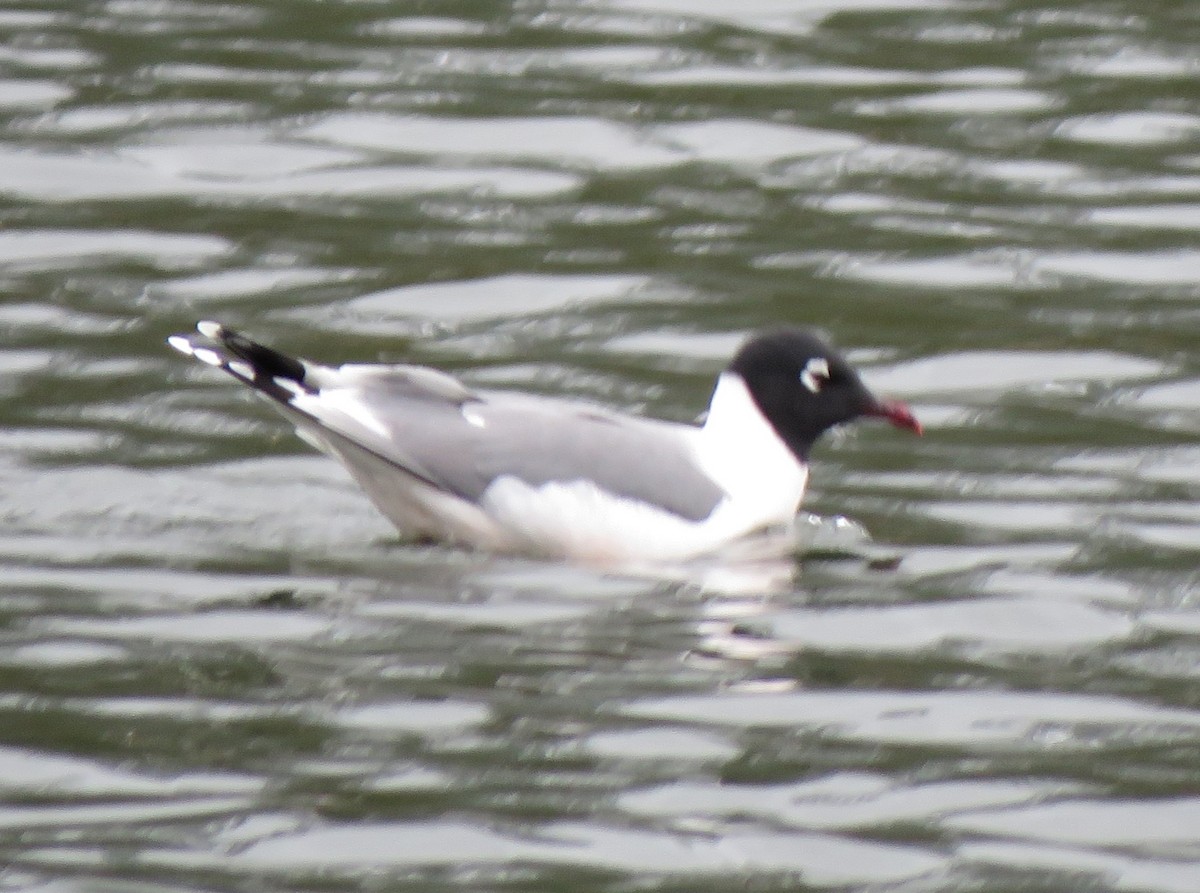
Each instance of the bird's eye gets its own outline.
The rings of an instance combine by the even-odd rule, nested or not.
[[[814,357],[809,360],[799,375],[799,379],[802,385],[813,394],[818,394],[825,383],[829,380],[830,376],[828,361],[822,357]]]

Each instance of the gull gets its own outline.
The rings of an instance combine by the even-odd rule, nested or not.
[[[805,328],[781,328],[750,336],[717,379],[703,425],[689,425],[631,415],[578,401],[514,392],[470,388],[451,375],[429,367],[404,364],[325,365],[282,353],[217,322],[201,321],[193,333],[173,335],[167,342],[179,351],[224,372],[268,400],[309,444],[342,463],[377,508],[409,539],[439,541],[492,552],[532,554],[603,565],[682,560],[712,554],[755,533],[793,522],[805,492],[812,446],[828,429],[861,418],[878,418],[919,435],[922,427],[906,404],[874,396],[848,361],[821,338]]]

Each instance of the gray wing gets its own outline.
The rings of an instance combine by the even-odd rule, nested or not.
[[[706,519],[727,494],[698,466],[679,426],[607,412],[572,402],[524,395],[472,392],[451,376],[429,368],[412,366],[350,365],[334,368],[315,365],[280,353],[214,322],[201,322],[199,335],[177,335],[168,340],[173,347],[229,374],[271,400],[300,430],[332,443],[347,442],[431,486],[477,503],[495,479],[508,475],[534,486],[555,482],[589,481],[608,493],[653,505],[693,522]]]
[[[626,498],[645,502],[694,522],[708,517],[726,493],[704,473],[676,426],[614,414],[571,402],[503,393],[476,393],[462,402],[420,399],[398,391],[382,378],[363,386],[362,403],[386,429],[397,464],[414,466],[425,479],[476,503],[493,481],[502,476],[512,476],[533,486],[554,482],[590,481],[604,491]]]

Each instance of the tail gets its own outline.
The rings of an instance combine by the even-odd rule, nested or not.
[[[177,334],[168,338],[167,343],[173,348],[206,364],[218,368],[280,403],[288,404],[297,393],[315,391],[306,380],[308,371],[304,362],[252,340],[234,330],[212,321],[200,321],[196,327],[198,334]]]

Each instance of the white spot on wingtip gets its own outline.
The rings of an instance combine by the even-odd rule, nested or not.
[[[186,337],[179,335],[172,335],[167,340],[168,345],[180,352],[191,357],[194,353],[194,349],[191,343]]]
[[[462,416],[468,424],[478,428],[486,428],[486,420],[481,416],[468,408],[464,407],[461,411]]]
[[[198,332],[206,337],[216,340],[219,339],[222,333],[222,326],[218,323],[207,320],[197,322],[196,327]]]
[[[277,376],[272,378],[274,383],[283,389],[297,396],[307,393],[305,389],[296,381],[286,378]]]
[[[255,370],[250,364],[239,360],[232,360],[227,363],[228,369],[241,378],[252,381],[255,377]]]
[[[223,362],[221,355],[215,351],[208,348],[193,348],[193,356],[200,361],[209,365],[217,367],[221,366]]]

